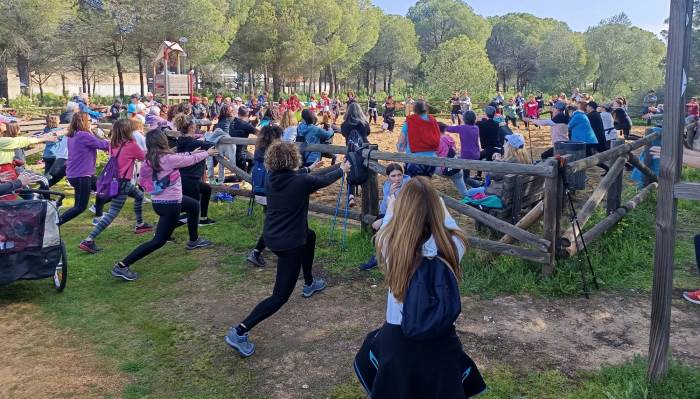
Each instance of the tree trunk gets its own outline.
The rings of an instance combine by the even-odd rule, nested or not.
[[[143,49],[141,45],[139,45],[137,49],[137,53],[138,65],[139,72],[140,92],[141,96],[145,96],[144,87],[144,81],[143,74],[144,76],[143,63]]]
[[[268,68],[266,64],[264,67],[264,88],[265,92],[269,92],[268,72]]]
[[[0,57],[0,98],[8,99],[9,95],[8,81],[7,74],[8,71],[6,62],[4,58]]]
[[[62,95],[63,97],[67,97],[68,95],[66,88],[66,76],[65,74],[61,74],[60,76],[62,84]]]
[[[336,95],[335,86],[334,75],[332,67],[332,65],[328,65],[327,70],[327,77],[330,84],[329,95],[332,97]]]
[[[374,69],[373,78],[373,94],[376,95],[377,89],[377,68],[375,65]]]
[[[44,96],[43,83],[41,77],[41,75],[39,75],[38,78],[39,94],[39,102],[43,107],[44,101]]]
[[[392,90],[393,69],[394,68],[391,68],[389,69],[388,86],[388,94],[391,94]]]
[[[119,93],[120,97],[124,97],[125,93],[124,88],[124,75],[123,77],[124,72],[123,67],[120,60],[120,55],[116,55],[118,54],[116,50],[116,43],[113,43],[114,55],[115,63],[119,80]]]
[[[254,95],[255,89],[254,78],[254,74],[253,69],[249,69],[249,80],[250,88],[249,88],[251,96],[252,95]]]
[[[369,66],[366,70],[365,91],[366,89],[367,93],[369,93],[370,83],[370,70]]]
[[[17,65],[18,75],[20,83],[21,93],[27,96],[31,94],[29,92],[30,78],[29,62],[25,54],[18,51],[16,56],[17,60]]]
[[[273,98],[277,100],[280,96],[280,83],[279,68],[277,64],[273,64],[271,74],[272,72],[273,86]]]
[[[97,74],[96,75],[96,72],[93,76],[93,83],[92,90],[93,96],[96,92]]]
[[[389,91],[387,89],[387,72],[386,68],[384,68],[383,73],[383,91],[385,92]]]
[[[86,79],[87,60],[85,60],[81,55],[80,64],[81,79],[81,83],[82,93],[87,92],[86,83],[87,77]]]
[[[113,97],[116,97],[116,77],[114,73],[113,73],[112,77],[113,91]]]

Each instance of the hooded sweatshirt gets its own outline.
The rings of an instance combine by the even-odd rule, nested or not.
[[[585,113],[582,111],[578,110],[573,112],[568,125],[568,129],[571,135],[571,140],[583,142],[589,144],[597,144],[598,142],[589,120]]]

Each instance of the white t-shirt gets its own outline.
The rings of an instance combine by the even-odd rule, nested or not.
[[[614,128],[614,121],[611,113],[607,112],[602,112],[600,114],[605,132],[606,141],[614,140],[614,139],[618,138],[618,132]]]
[[[386,320],[388,324],[401,325],[402,320],[403,304],[396,299],[389,289],[387,296]],[[425,257],[433,257],[437,256],[438,252],[436,243],[432,235],[422,246],[422,255]],[[466,249],[463,243],[457,237],[453,236],[453,240],[458,252],[458,259],[461,261]],[[454,229],[459,228],[455,220],[448,214],[446,214],[444,223],[447,228]],[[384,218],[382,224],[382,228],[386,225],[391,218],[391,213],[387,213]]]

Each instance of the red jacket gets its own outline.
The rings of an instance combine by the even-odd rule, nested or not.
[[[417,152],[438,151],[440,142],[440,132],[438,124],[434,117],[428,115],[428,120],[426,121],[422,119],[420,115],[414,114],[406,118],[408,129],[408,141],[411,152]]]

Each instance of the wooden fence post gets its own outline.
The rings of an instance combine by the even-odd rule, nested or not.
[[[656,219],[656,233],[652,295],[648,379],[652,381],[659,381],[666,373],[668,368],[671,321],[672,288],[676,231],[677,202],[674,196],[674,186],[680,178],[683,145],[680,133],[683,129],[686,92],[686,79],[689,63],[693,16],[693,0],[671,0],[670,9],[668,42],[666,62],[666,81],[665,112],[663,124],[663,131],[659,180],[659,191],[657,196]]]
[[[622,186],[623,176],[624,172],[621,170],[617,177],[615,179],[611,186],[610,186],[606,195],[606,214],[609,215],[617,210],[620,206],[621,202]],[[611,141],[611,148],[613,148],[624,144],[624,140],[616,139]]]
[[[546,178],[544,188],[545,192],[544,203],[544,238],[551,242],[549,250],[549,259],[547,263],[542,266],[542,274],[546,276],[551,275],[560,249],[560,221],[562,213],[563,199],[563,182],[559,175],[558,161],[553,160],[549,160],[548,163],[553,169],[553,176]]]
[[[361,221],[362,230],[369,233],[372,233],[372,225],[365,222],[365,215],[370,215],[376,217],[379,215],[379,199],[377,173],[368,166],[368,179],[362,186],[362,223]],[[373,151],[378,149],[378,145],[369,145]]]

